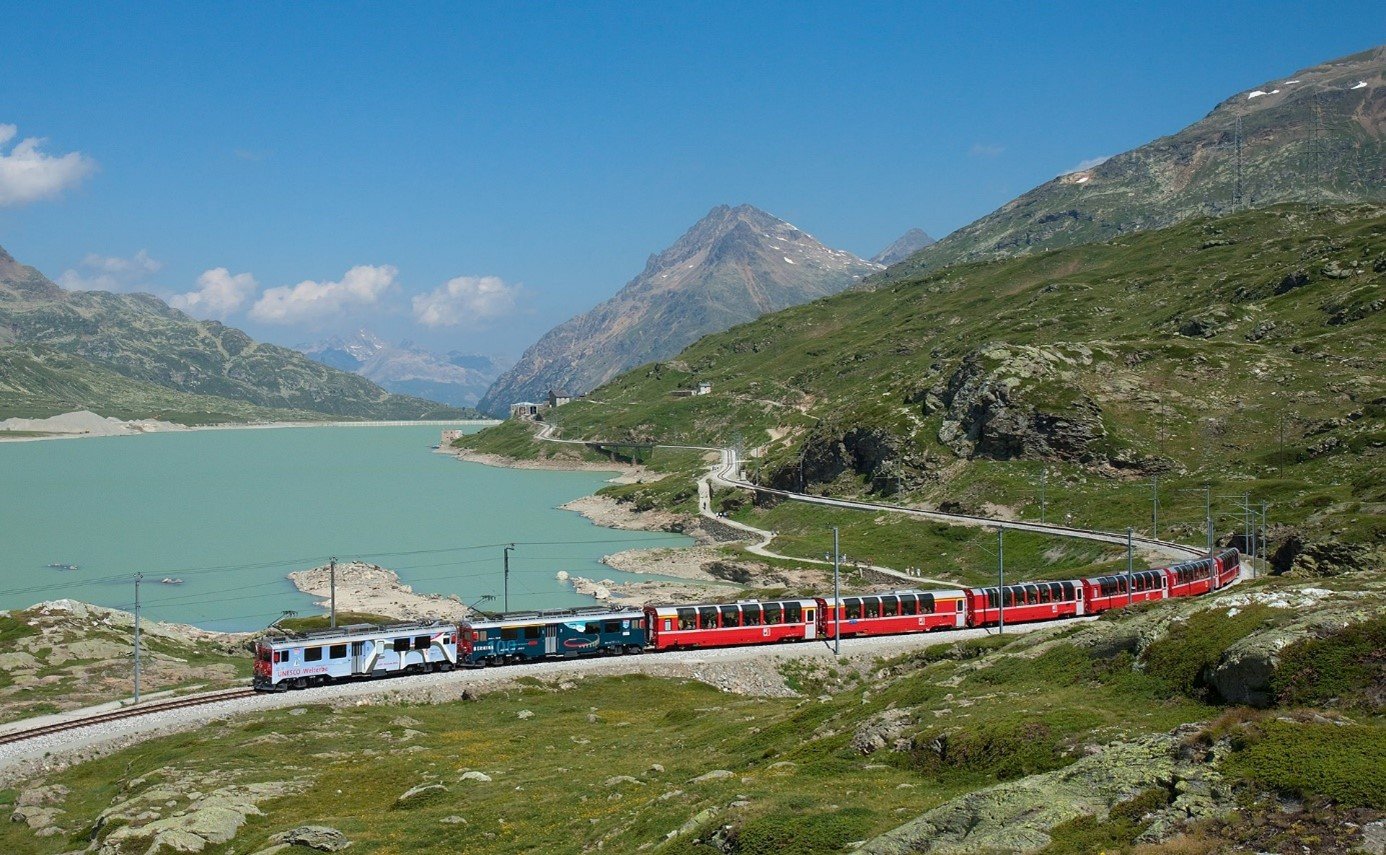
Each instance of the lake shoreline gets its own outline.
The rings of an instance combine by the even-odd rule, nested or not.
[[[236,430],[256,430],[326,427],[448,426],[475,425],[488,426],[499,424],[498,420],[461,419],[457,420],[383,420],[379,421],[351,420],[227,423],[191,426],[153,419],[138,419],[124,420],[101,416],[91,411],[75,411],[41,419],[25,419],[17,418],[0,421],[0,425],[19,422],[23,427],[0,428],[0,442],[24,442],[138,436],[165,433]],[[75,426],[77,430],[64,430],[64,426]]]

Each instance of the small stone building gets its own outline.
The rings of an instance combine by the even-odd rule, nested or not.
[[[532,402],[516,402],[511,404],[510,409],[510,418],[515,419],[520,419],[533,420],[537,418],[540,412],[540,405]]]
[[[568,403],[573,400],[573,396],[566,392],[550,389],[548,395],[548,403],[550,408],[561,406]]]

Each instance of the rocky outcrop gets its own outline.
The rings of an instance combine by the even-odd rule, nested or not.
[[[927,461],[907,449],[906,441],[885,429],[877,427],[856,427],[843,431],[825,426],[804,439],[799,459],[787,462],[769,476],[769,485],[781,489],[798,490],[813,484],[828,484],[847,474],[867,479],[873,491],[890,495],[904,488],[916,485],[928,469]]]
[[[299,791],[303,785],[298,782],[269,782],[224,786],[203,794],[195,789],[191,779],[179,779],[153,785],[103,811],[96,823],[93,851],[99,855],[122,855],[136,847],[154,854],[159,851],[194,852],[232,840],[249,816],[262,816],[258,803]]]
[[[1289,575],[1309,578],[1335,576],[1341,573],[1364,571],[1372,567],[1386,566],[1386,552],[1381,545],[1363,544],[1347,544],[1334,540],[1306,540],[1296,532],[1286,537],[1270,556],[1271,569],[1278,575]]]
[[[271,840],[277,843],[293,846],[301,846],[321,852],[337,852],[350,847],[351,843],[341,831],[331,827],[319,825],[304,825],[276,835]]]
[[[867,755],[886,748],[896,752],[907,751],[913,747],[913,740],[908,736],[914,725],[913,716],[906,710],[889,710],[864,722],[858,726],[852,737],[851,745],[854,750],[862,754]]]
[[[893,830],[866,842],[858,851],[878,855],[905,855],[911,853],[1009,853],[1038,851],[1051,843],[1050,830],[1060,823],[1083,816],[1105,817],[1113,806],[1151,789],[1166,790],[1171,803],[1151,819],[1155,838],[1178,822],[1215,816],[1231,796],[1211,762],[1219,754],[1188,744],[1199,726],[1195,725],[1130,742],[1113,744],[1062,769],[975,791],[946,803]]]
[[[1096,444],[1105,436],[1099,406],[1078,387],[1076,368],[1092,365],[1093,353],[1086,347],[991,345],[970,352],[944,384],[924,394],[924,415],[940,409],[944,413],[937,439],[962,457],[1004,460],[1021,458],[1065,460],[1089,464],[1100,457]]]

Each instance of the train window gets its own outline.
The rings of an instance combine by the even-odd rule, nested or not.
[[[999,597],[997,589],[993,589],[987,588],[984,592],[987,598],[987,608],[997,608],[999,604]]]
[[[392,640],[392,647],[395,652],[403,652],[409,650],[410,643],[408,638],[396,638]]]
[[[281,663],[288,660],[288,655],[287,651],[277,651],[273,653],[275,663]]]
[[[784,608],[785,622],[790,623],[799,623],[804,622],[803,610],[801,604],[796,602],[784,603]],[[808,619],[812,619],[811,609]]]
[[[736,605],[724,606],[720,607],[721,617],[721,626],[725,628],[728,627],[738,627],[741,625],[740,618],[740,610]]]
[[[360,657],[364,653],[366,642],[357,641],[352,643],[352,656]]]
[[[526,626],[524,629],[524,637],[528,640],[536,640],[542,637],[543,626]]]
[[[583,630],[584,634],[595,635],[600,633],[600,626],[598,622],[593,621],[584,623],[584,628]]]
[[[690,608],[680,608],[676,611],[678,622],[678,627],[680,631],[692,630],[697,628],[696,617],[696,613],[694,609]]]
[[[759,626],[762,622],[762,607],[758,604],[748,604],[742,606],[742,620],[744,626]]]
[[[810,624],[814,623],[815,617],[815,608],[811,607],[803,610],[803,623]]]
[[[507,641],[514,641],[519,639],[521,634],[520,628],[516,627],[501,627],[501,639]]]
[[[849,620],[861,619],[862,615],[862,601],[855,598],[844,599],[845,618]]]
[[[895,596],[883,596],[880,598],[881,606],[881,615],[884,617],[892,617],[901,614],[900,605],[900,598]]]
[[[718,627],[718,613],[716,607],[708,606],[698,608],[699,621],[702,628],[709,629]]]
[[[487,641],[487,630],[480,630],[478,631],[473,631],[473,641]]]
[[[919,611],[920,614],[933,614],[937,609],[937,603],[933,594],[919,594],[918,597],[920,606]]]
[[[414,649],[419,650],[426,650],[430,648],[431,644],[431,637],[426,635],[421,636],[416,636],[413,640]]]
[[[769,603],[764,606],[764,622],[768,625],[774,625],[782,623],[782,606],[778,603]]]
[[[955,601],[956,611],[959,612],[963,611],[963,607],[964,605],[963,600],[959,599],[960,600]]]
[[[322,647],[304,648],[304,661],[321,661],[323,652]]]
[[[621,631],[621,620],[609,620],[603,622],[603,631],[607,633],[615,633]]]
[[[329,659],[341,659],[346,657],[347,653],[347,644],[339,644],[337,645],[331,645],[329,649]]]
[[[672,630],[672,619],[666,618],[663,621],[663,630],[667,632]]]
[[[918,604],[917,597],[912,594],[902,594],[897,597],[899,604],[899,614],[902,616],[912,616],[918,613]]]
[[[874,597],[862,598],[862,616],[866,618],[876,618],[880,616],[880,600]]]
[[[645,630],[645,618],[641,617],[642,618],[635,619],[633,623],[634,628],[638,630]]]

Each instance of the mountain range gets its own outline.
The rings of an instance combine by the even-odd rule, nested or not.
[[[0,353],[6,370],[0,376],[0,416],[42,417],[84,408],[122,417],[156,417],[188,423],[295,418],[420,419],[461,417],[465,412],[419,398],[390,393],[364,378],[316,362],[293,350],[256,341],[243,332],[215,321],[197,321],[151,295],[65,290],[0,249]]]
[[[294,348],[318,362],[362,376],[390,391],[461,407],[474,407],[501,372],[501,368],[492,357],[453,350],[441,355],[408,341],[393,346],[368,330],[362,329],[348,337],[337,337]]]
[[[714,208],[667,249],[649,258],[644,270],[605,303],[550,330],[495,382],[478,406],[484,413],[503,414],[510,403],[521,400],[539,400],[551,389],[583,394],[632,367],[669,357],[701,337],[778,310],[842,291],[882,267],[842,250],[831,249],[794,226],[750,205]]]
[[[912,255],[888,274],[871,279],[876,284],[962,262],[996,259],[1108,239],[1132,232],[1166,226],[1196,216],[1212,216],[1283,202],[1329,203],[1386,201],[1386,45],[1280,76],[1227,97],[1201,120],[1181,130],[1086,168],[1060,175]]]

